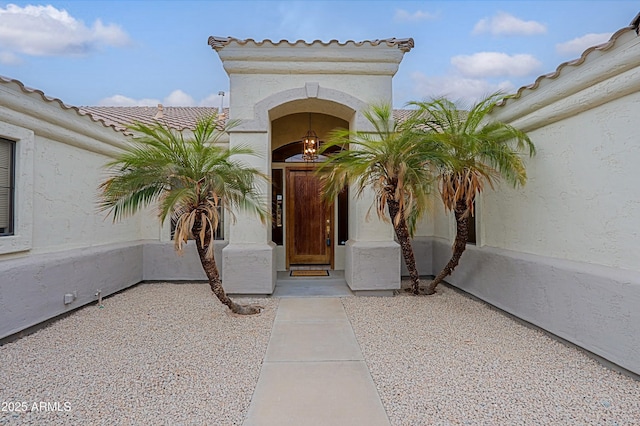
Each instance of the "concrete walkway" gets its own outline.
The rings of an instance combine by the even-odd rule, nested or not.
[[[335,271],[331,270],[329,276],[325,277],[311,277],[307,278],[295,277],[291,277],[289,271],[279,271],[277,274],[277,280],[275,290],[272,296],[280,298],[287,297],[349,297],[353,295],[346,282],[343,271]]]
[[[270,340],[259,378],[244,425],[310,426],[319,425],[366,425],[370,426],[390,424],[341,302],[339,298],[285,298],[280,300]]]

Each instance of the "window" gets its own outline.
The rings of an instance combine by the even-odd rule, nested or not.
[[[279,246],[283,246],[283,222],[284,224],[283,211],[284,196],[283,189],[283,169],[272,169],[272,241]]]
[[[14,196],[15,179],[14,175],[15,153],[15,142],[0,137],[0,237],[5,236],[9,236],[14,234]]]
[[[470,244],[474,244],[474,246],[477,242],[476,237],[477,239],[476,232],[476,216],[474,213],[474,216],[469,215],[468,222],[468,238],[467,243]]]
[[[10,183],[7,185],[0,182],[0,207],[4,213],[0,213],[1,220],[5,223],[0,232],[0,255],[8,253],[14,253],[31,250],[33,238],[34,160],[35,134],[32,130],[10,124],[0,120],[0,148],[2,152],[0,162],[3,166],[0,170],[4,177],[0,178],[5,180],[8,173]],[[7,220],[9,222],[10,232],[6,225]],[[11,167],[7,167],[8,161]]]
[[[348,219],[349,199],[349,187],[345,186],[344,190],[339,193],[337,198],[338,202],[338,245],[344,246],[349,237]]]

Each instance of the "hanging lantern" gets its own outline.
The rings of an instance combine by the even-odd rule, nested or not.
[[[319,140],[317,135],[311,128],[311,113],[309,113],[309,124],[308,129],[309,129],[302,139],[303,145],[303,150],[302,157],[304,161],[310,162],[314,161],[318,158]]]

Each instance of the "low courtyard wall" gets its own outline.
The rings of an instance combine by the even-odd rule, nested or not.
[[[114,244],[35,255],[0,262],[0,340],[7,337],[88,304],[98,302],[98,290],[103,298],[143,281],[205,281],[206,277],[199,260],[194,244],[188,244],[183,255],[177,255],[172,242],[160,242],[148,240]],[[227,241],[216,241],[215,257],[219,264],[222,248],[227,245]],[[65,305],[65,295],[73,295],[73,300]]]
[[[97,300],[97,291],[104,297],[138,283],[143,280],[143,244],[137,243],[122,243],[35,255],[0,262],[0,338],[6,337]],[[70,303],[65,304],[65,294],[71,294],[74,298]]]
[[[451,276],[445,279],[448,283],[515,316],[593,353],[636,374],[640,374],[640,277],[636,272],[592,264],[523,253],[494,248],[469,245],[463,255],[459,265]],[[450,260],[452,249],[448,240],[434,239],[432,243],[434,275]]]

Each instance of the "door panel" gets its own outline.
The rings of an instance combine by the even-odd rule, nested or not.
[[[313,169],[287,169],[287,264],[331,264],[333,249],[333,205],[322,200],[320,182]]]

